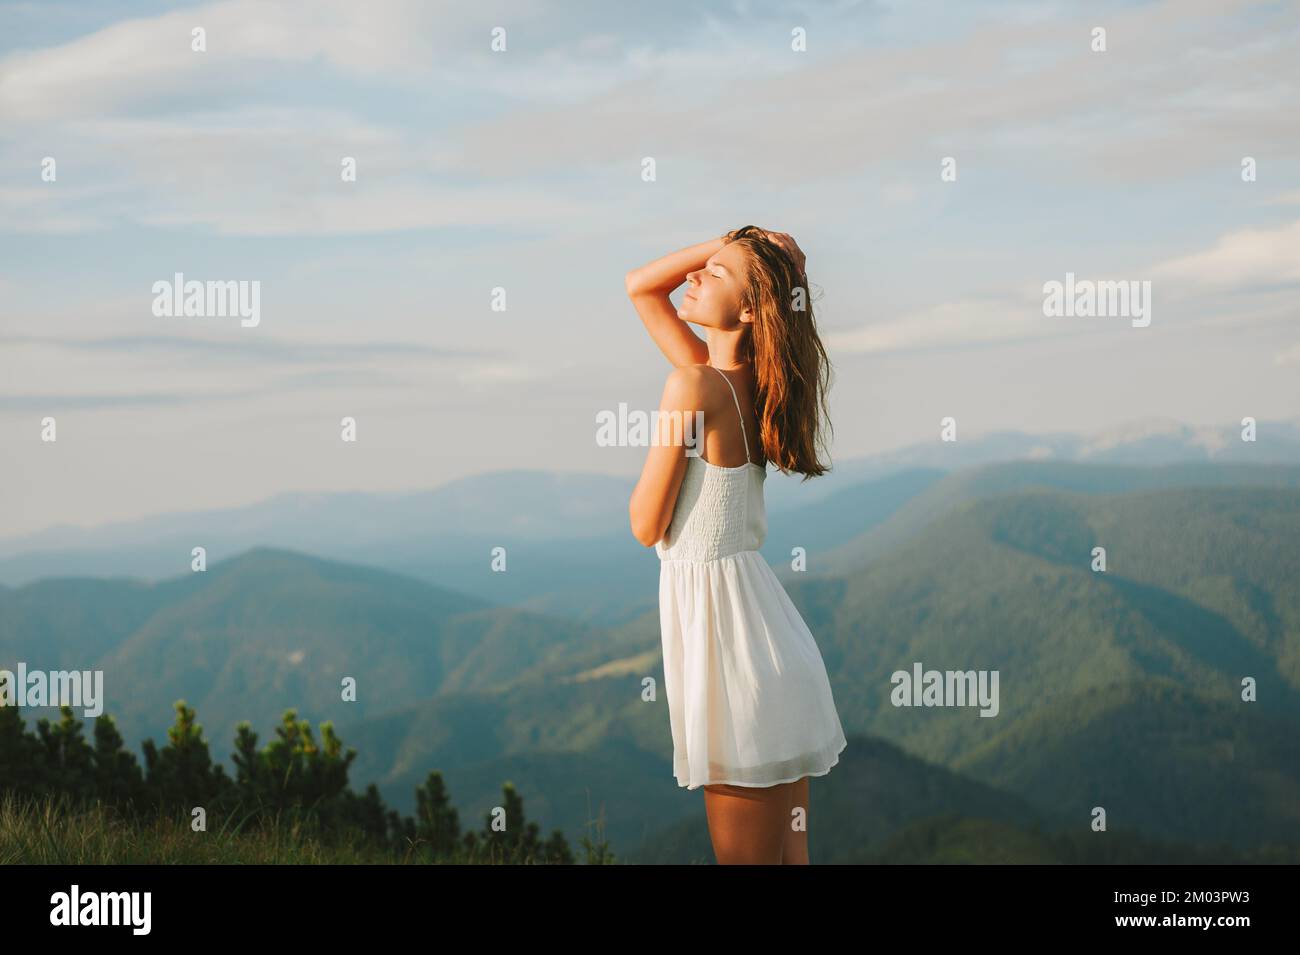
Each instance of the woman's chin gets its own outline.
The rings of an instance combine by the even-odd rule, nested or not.
[[[678,318],[683,321],[703,329],[711,327],[710,323],[701,319],[688,304],[686,307],[678,308],[676,312]]]

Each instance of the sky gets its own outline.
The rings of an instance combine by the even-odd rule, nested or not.
[[[750,223],[793,234],[806,254],[815,317],[834,366],[832,459],[845,460],[938,438],[941,418],[955,416],[962,440],[1001,430],[1097,433],[1156,415],[1210,427],[1297,416],[1300,399],[1300,4],[1235,2],[475,3],[238,0],[193,4],[60,2],[0,4],[0,537],[258,501],[287,490],[412,491],[507,467],[601,472],[636,478],[646,449],[600,446],[596,416],[618,408],[655,409],[669,368],[625,298],[623,275],[656,257]],[[1044,283],[1077,280],[1151,282],[1149,324],[1118,316],[1044,316]],[[156,315],[154,283],[186,280],[259,283],[259,317]],[[356,419],[356,442],[341,440],[342,418]],[[340,175],[344,157],[355,158],[355,182]],[[58,440],[41,440],[50,417]]]

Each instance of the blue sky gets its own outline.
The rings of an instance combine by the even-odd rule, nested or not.
[[[605,409],[654,407],[668,368],[623,295],[622,274],[655,256],[748,223],[793,233],[807,253],[817,316],[837,372],[831,402],[837,460],[936,438],[940,417],[957,415],[963,437],[1005,429],[1096,432],[1157,414],[1204,426],[1294,416],[1300,405],[1300,121],[1300,10],[1295,2],[730,4],[465,3],[232,0],[189,5],[105,2],[0,3],[0,466],[0,534],[247,503],[287,490],[409,490],[496,468],[537,467],[637,474],[645,449],[599,447],[594,416]],[[1045,319],[1041,286],[1066,274],[1154,283],[1151,326],[1104,318]],[[151,286],[179,271],[188,278],[261,282],[262,320],[154,317]],[[359,442],[339,442],[342,416],[358,418]],[[57,445],[38,440],[45,415],[58,419]],[[340,182],[341,157],[357,157],[357,182]],[[957,158],[957,181],[939,180],[943,156]],[[490,51],[492,28],[506,28],[507,51]],[[1243,156],[1257,160],[1257,182],[1241,181]],[[193,27],[207,31],[207,53],[190,50]],[[657,181],[641,181],[643,156],[656,158]],[[1107,52],[1088,48],[1096,26],[1106,28]],[[491,289],[507,289],[507,311],[491,310]],[[57,160],[57,181],[40,179],[45,156]],[[793,29],[806,30],[807,52],[790,49]]]

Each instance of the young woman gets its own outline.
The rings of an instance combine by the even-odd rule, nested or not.
[[[808,301],[803,254],[790,236],[749,226],[666,256],[627,274],[626,289],[648,331],[673,365],[660,402],[660,429],[628,506],[633,534],[661,557],[660,607],[664,670],[677,782],[688,789],[703,788],[710,835],[718,863],[807,864],[808,777],[828,774],[846,743],[821,655],[812,636],[772,569],[758,552],[767,534],[764,491],[767,464],[810,478],[829,470],[818,460],[830,367]],[[701,411],[705,428],[688,451],[690,431],[674,430],[673,423],[694,422]],[[680,309],[673,307],[668,294],[684,282],[689,285]],[[698,339],[685,322],[705,328],[707,340]]]

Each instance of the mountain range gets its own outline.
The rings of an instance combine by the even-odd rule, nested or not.
[[[766,551],[818,641],[849,742],[838,767],[812,785],[814,861],[956,857],[998,841],[1019,847],[1019,860],[1071,858],[1102,849],[1089,825],[1101,806],[1117,840],[1135,857],[1169,859],[1214,844],[1221,853],[1259,853],[1300,844],[1300,466],[1190,463],[1151,467],[1017,460],[954,469],[903,468],[771,513]],[[240,719],[266,733],[290,706],[312,721],[331,720],[358,755],[351,774],[355,786],[374,780],[389,803],[410,813],[416,787],[432,769],[442,770],[461,814],[477,818],[498,802],[506,779],[520,788],[529,816],[578,838],[601,819],[617,853],[639,862],[710,859],[700,797],[676,787],[665,702],[642,698],[646,680],[662,685],[653,555],[632,542],[640,601],[566,615],[566,594],[606,585],[602,577],[557,582],[553,564],[521,563],[514,549],[504,578],[537,595],[534,606],[512,606],[408,573],[263,545],[160,580],[63,576],[0,589],[0,667],[104,670],[106,705],[130,743],[164,736],[174,699],[195,705],[216,758],[226,759]],[[917,665],[941,671],[998,671],[1000,704],[993,719],[970,707],[898,707],[891,702],[892,675]],[[554,561],[567,568],[599,567],[612,540],[594,536],[553,542]],[[447,563],[486,564],[486,554],[444,552]],[[796,546],[809,554],[805,573],[788,566]],[[339,688],[348,676],[356,680],[356,702],[344,702]]]
[[[160,515],[90,527],[57,526],[37,533],[0,538],[0,584],[15,586],[56,576],[124,576],[162,580],[188,571],[194,546],[203,546],[212,562],[227,559],[256,546],[276,547],[386,569],[479,598],[487,604],[524,608],[600,625],[617,625],[654,606],[655,555],[633,540],[626,520],[633,476],[517,470],[475,475],[433,489],[402,493],[283,493],[249,506]],[[765,556],[784,563],[796,541],[825,571],[860,564],[913,523],[929,521],[929,509],[958,499],[947,486],[926,494],[945,475],[987,473],[979,469],[991,463],[1066,465],[1054,483],[1078,478],[1081,485],[1101,492],[1100,471],[1068,465],[1121,466],[1144,469],[1185,465],[1189,472],[1156,474],[1152,480],[1238,480],[1212,465],[1300,464],[1300,421],[1261,422],[1258,442],[1242,442],[1238,427],[1198,428],[1163,419],[1147,419],[1091,436],[1001,432],[954,442],[936,440],[869,457],[835,462],[831,472],[808,483],[770,468],[765,488],[770,530]],[[495,548],[505,548],[507,572],[492,571]],[[899,511],[879,537],[858,538]],[[1024,471],[1034,481],[1050,471]]]

